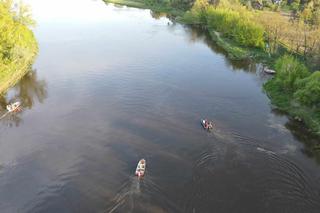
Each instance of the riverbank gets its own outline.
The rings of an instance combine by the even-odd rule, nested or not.
[[[154,2],[122,0],[104,0],[105,2],[147,9],[158,12],[165,12],[170,15],[175,16],[174,19],[181,23],[200,28],[209,32],[211,39],[224,49],[230,59],[239,60],[251,59],[270,67],[273,69],[277,59],[283,55],[291,52],[284,46],[277,47],[281,50],[272,54],[263,47],[265,47],[264,40],[259,43],[254,41],[255,36],[246,39],[254,42],[247,45],[241,45],[233,39],[224,35],[229,33],[221,33],[211,26],[210,25],[209,21],[214,21],[213,18],[221,18],[216,14],[223,16],[223,12],[227,14],[230,11],[219,11],[215,14],[210,15],[207,11],[208,6],[207,3],[200,2],[199,5],[194,4],[193,8],[189,10],[181,10],[177,13],[171,11],[178,11],[166,5],[160,5]],[[297,104],[293,100],[292,94],[287,94],[275,86],[271,82],[265,85],[264,88],[273,105],[290,116],[304,122],[311,132],[317,135],[320,135],[320,117],[317,111],[310,107]],[[248,20],[243,24],[248,23],[253,30],[249,31],[249,33],[255,33],[263,39],[263,35],[258,31],[261,29],[250,20]],[[244,32],[241,32],[243,23],[239,21],[240,29],[238,33],[239,34]],[[241,16],[234,15],[235,21],[242,18]],[[236,31],[232,31],[233,36],[233,37]],[[213,26],[220,23],[213,23]],[[242,11],[245,15],[247,11]],[[252,15],[249,11],[248,16]]]
[[[15,5],[9,2],[0,2],[0,11],[1,15],[0,20],[0,24],[2,28],[0,36],[0,94],[5,93],[9,88],[13,86],[30,70],[30,66],[33,62],[37,54],[38,50],[38,45],[31,28],[34,24],[28,11],[26,6],[21,3]],[[19,8],[15,10],[11,8]]]
[[[272,105],[276,106],[277,110],[279,110],[290,116],[298,122],[303,122],[308,129],[308,131],[313,133],[319,136],[320,134],[320,110],[316,108],[303,106],[294,101],[294,97],[292,93],[283,92],[283,90],[276,85],[275,85],[273,81],[269,81],[263,86],[268,96],[271,101]],[[319,146],[320,144],[315,144],[315,148]]]
[[[242,46],[238,44],[230,39],[225,37],[220,33],[214,29],[209,29],[205,26],[198,24],[192,23],[184,19],[183,15],[184,16],[187,10],[179,9],[171,7],[165,4],[161,4],[154,2],[152,3],[147,1],[139,0],[104,0],[104,2],[109,3],[131,7],[145,9],[149,9],[154,12],[160,12],[167,13],[167,15],[173,16],[174,20],[179,22],[183,24],[190,25],[194,27],[198,27],[209,32],[211,39],[217,43],[220,47],[224,49],[229,57],[234,60],[254,59],[258,59],[262,61],[266,64],[270,64],[275,60],[270,55],[256,48],[251,48]]]
[[[264,84],[264,88],[272,103],[274,105],[280,110],[292,116],[297,121],[305,123],[310,132],[320,135],[320,71],[312,72],[299,60],[289,55],[284,55],[277,60],[274,66],[278,73],[270,80]]]
[[[275,60],[275,58],[270,56],[265,52],[256,48],[252,48],[244,47],[229,39],[224,37],[218,32],[213,29],[208,29],[209,33],[212,40],[216,42],[217,45],[223,48],[226,52],[229,58],[233,59],[234,60],[243,60],[250,59],[261,62],[266,65],[271,65]]]
[[[18,83],[20,79],[26,75],[30,70],[30,67],[34,61],[35,55],[31,55],[31,57],[26,59],[22,61],[17,62],[12,65],[8,66],[7,68],[0,72],[0,95],[6,92],[6,91],[17,83]]]

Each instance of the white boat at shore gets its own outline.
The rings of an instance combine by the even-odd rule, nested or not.
[[[276,71],[268,68],[264,68],[263,71],[266,73],[271,74],[275,74],[276,72]]]
[[[11,104],[10,104],[6,106],[6,107],[8,111],[9,112],[13,112],[18,110],[21,105],[21,103],[20,102],[16,102]]]
[[[141,159],[138,163],[135,173],[135,175],[139,177],[139,178],[144,176],[145,175],[146,165],[146,161],[143,159]]]

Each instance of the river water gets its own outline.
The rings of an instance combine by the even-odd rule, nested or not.
[[[262,83],[270,77],[262,73],[260,66],[251,62],[238,62],[228,59],[223,51],[210,41],[205,34],[173,22],[159,14],[145,10],[107,5],[101,1],[85,0],[54,1],[28,0],[37,23],[35,33],[39,42],[40,52],[31,72],[25,77],[1,99],[0,142],[0,208],[2,213],[23,212],[187,212],[241,212],[245,213],[252,212],[320,212],[320,178],[319,157],[310,151],[309,144],[317,140],[306,133],[300,125],[272,108],[267,97],[262,90]],[[140,182],[134,175],[136,164],[141,157],[147,160],[147,174]],[[23,105],[21,113],[5,114],[5,104],[19,99]],[[215,129],[210,133],[203,130],[200,124],[201,117],[214,120]]]

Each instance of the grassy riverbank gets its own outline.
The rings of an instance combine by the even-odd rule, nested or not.
[[[15,7],[11,1],[1,0],[0,3],[0,26],[2,26],[0,33],[0,94],[5,92],[9,88],[14,85],[27,73],[37,54],[38,48],[36,40],[33,33],[30,29],[34,24],[30,17],[30,15],[26,6],[20,3],[17,8],[13,9]]]
[[[260,50],[262,49],[254,48],[244,47],[240,45],[236,42],[228,38],[224,37],[221,33],[216,31],[213,29],[208,29],[209,33],[212,40],[216,42],[216,44],[224,49],[228,55],[228,57],[234,60],[238,60],[253,59],[257,61],[263,62],[263,63],[268,65],[273,63],[275,61],[275,57],[270,55],[264,51]]]
[[[267,94],[270,99],[272,104],[279,110],[289,115],[294,119],[298,121],[302,122],[308,127],[309,131],[317,135],[320,135],[320,112],[319,108],[314,107],[304,106],[300,104],[296,101],[292,92],[285,92],[277,85],[271,80],[264,85],[264,89],[266,90]]]
[[[265,83],[264,88],[271,100],[272,104],[282,111],[287,113],[297,120],[305,123],[309,130],[318,135],[320,135],[320,71],[310,72],[306,66],[300,60],[288,55],[284,55],[277,60],[274,66],[277,72],[276,76],[272,79]]]
[[[149,9],[147,5],[146,5],[144,1],[140,1],[136,0],[135,1],[127,0],[103,0],[107,3],[114,3],[114,4],[126,6],[131,7],[146,9]]]
[[[22,77],[26,75],[26,73],[30,70],[30,66],[31,66],[34,60],[35,54],[31,53],[29,58],[27,58],[17,61],[13,62],[5,68],[4,69],[0,71],[0,94],[5,93],[8,89],[16,84]]]

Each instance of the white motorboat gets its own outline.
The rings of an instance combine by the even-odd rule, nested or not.
[[[271,74],[275,74],[276,72],[277,71],[267,68],[265,68],[263,69],[265,73]]]
[[[143,159],[141,159],[138,163],[135,173],[135,176],[136,174],[139,178],[144,176],[145,175],[146,165],[146,161]]]

